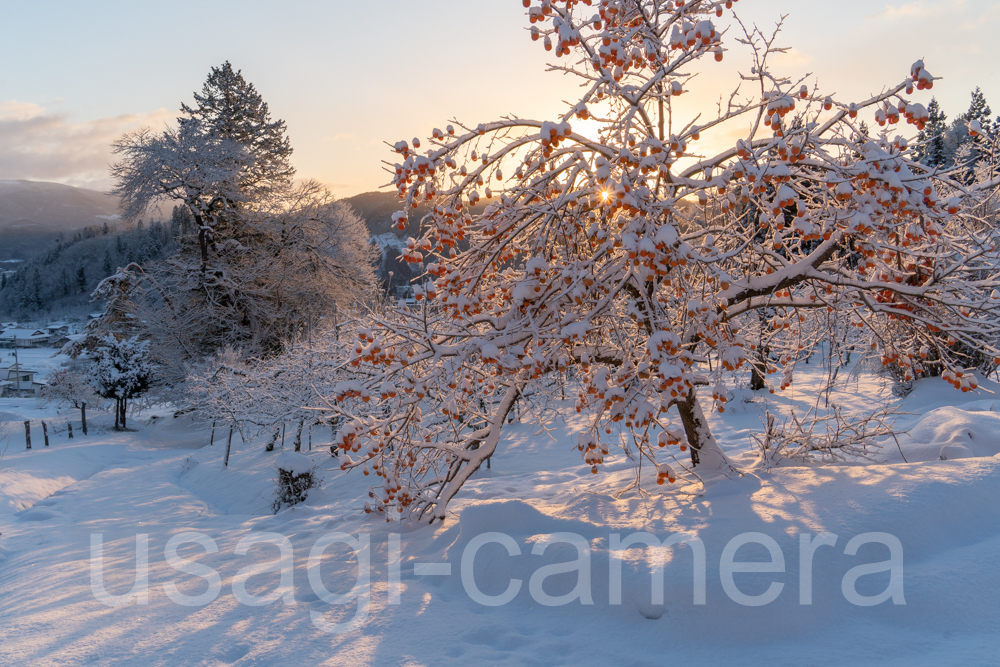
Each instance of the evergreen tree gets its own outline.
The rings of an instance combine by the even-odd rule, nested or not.
[[[87,279],[85,267],[81,260],[81,262],[77,264],[76,275],[77,286],[80,292],[86,291],[87,283]]]
[[[113,271],[113,264],[111,255],[110,248],[106,248],[105,252],[102,269],[105,276],[111,275]]]
[[[171,236],[175,237],[181,235],[187,235],[195,231],[193,228],[193,219],[189,210],[184,206],[178,205],[173,208],[171,219]]]
[[[222,66],[212,68],[200,94],[194,93],[195,106],[182,105],[181,110],[186,115],[177,119],[180,126],[193,122],[199,122],[205,130],[223,139],[233,140],[246,147],[252,159],[239,178],[240,188],[246,191],[271,190],[274,186],[289,185],[295,172],[290,163],[291,149],[284,120],[272,120],[267,105],[253,85],[244,79],[240,70],[234,70],[227,60]]]
[[[859,125],[858,133],[859,137],[859,141],[864,142],[870,135],[870,131],[868,126],[866,122],[862,120]]]
[[[100,396],[116,400],[116,413],[115,430],[126,429],[127,404],[129,400],[145,392],[149,386],[152,374],[152,365],[149,359],[149,341],[141,342],[135,337],[119,340],[109,333],[101,341],[101,346],[97,348],[95,362],[92,368],[90,377],[91,385]]]
[[[980,88],[978,86],[972,93],[969,109],[958,117],[952,124],[948,134],[949,148],[955,164],[965,168],[964,174],[962,178],[966,183],[970,183],[974,180],[977,167],[980,161],[987,152],[986,146],[990,140],[994,127],[990,117],[992,112]],[[983,134],[976,137],[970,137],[969,128],[972,121],[977,121],[982,126]]]
[[[990,135],[992,126],[991,118],[992,112],[979,86],[972,92],[970,105],[969,109],[962,117],[967,124],[973,121],[979,121],[986,133]]]
[[[946,117],[935,97],[932,99],[927,108],[929,116],[924,128],[918,132],[917,139],[919,144],[915,150],[915,155],[920,162],[930,167],[943,166],[950,162],[951,158],[948,154],[945,137],[947,130]]]
[[[32,274],[32,304],[34,308],[41,308],[42,304],[41,293],[41,280],[40,273],[37,267],[34,267]]]

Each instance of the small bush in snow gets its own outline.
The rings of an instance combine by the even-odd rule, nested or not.
[[[319,474],[318,464],[314,464],[306,457],[300,454],[287,452],[279,455],[276,465],[278,474],[275,480],[277,488],[271,507],[272,511],[276,514],[282,508],[296,505],[305,501],[308,495],[308,491],[319,486],[322,480]]]

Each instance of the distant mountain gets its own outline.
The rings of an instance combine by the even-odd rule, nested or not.
[[[402,231],[395,229],[392,224],[392,214],[403,209],[403,202],[395,192],[376,192],[372,191],[340,200],[351,206],[365,221],[370,233],[374,237],[390,233],[404,239],[408,236],[418,237],[419,233],[419,223],[422,217],[428,212],[427,207],[423,205],[411,210],[408,214],[408,223],[406,229]],[[473,213],[482,212],[488,202],[482,199],[478,205],[472,209]]]
[[[416,213],[408,216],[408,229],[404,231],[399,231],[392,226],[392,214],[402,209],[403,201],[393,192],[376,192],[372,191],[341,200],[350,205],[366,223],[370,233],[373,237],[388,233],[392,233],[403,238],[407,236],[415,236],[419,226],[419,219],[427,211],[422,207],[417,209]]]
[[[105,222],[114,223],[117,218],[117,201],[112,197],[98,191],[55,183],[20,180],[0,180],[0,260],[17,259],[27,259],[43,249],[61,233],[65,233],[91,226],[102,226]]]
[[[395,192],[368,192],[341,200],[351,206],[365,222],[373,241],[377,243],[382,251],[382,260],[377,273],[384,287],[394,296],[396,287],[410,284],[410,281],[423,271],[423,266],[404,263],[400,258],[400,252],[407,237],[418,237],[421,218],[428,212],[427,206],[419,206],[408,213],[406,230],[401,231],[392,226],[392,214],[402,209],[403,202]],[[481,212],[486,204],[482,202],[474,208],[472,212]]]

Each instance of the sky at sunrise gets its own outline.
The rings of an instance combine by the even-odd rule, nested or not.
[[[273,115],[286,121],[299,177],[319,179],[341,197],[377,189],[388,181],[381,160],[394,157],[385,143],[427,135],[454,118],[473,125],[510,114],[542,120],[554,119],[577,92],[576,81],[544,69],[556,59],[528,38],[528,21],[519,0],[386,0],[376,3],[340,0],[291,0],[287,2],[187,0],[164,3],[50,1],[16,2],[0,1],[8,28],[0,45],[0,178],[26,178],[108,189],[109,143],[126,131],[144,126],[162,129],[201,86],[211,68],[228,59],[261,92]],[[770,31],[783,14],[787,15],[779,45],[790,47],[775,69],[795,78],[810,73],[822,93],[835,93],[841,101],[859,100],[905,78],[913,61],[923,58],[929,71],[939,78],[932,92],[917,92],[912,99],[926,104],[934,94],[950,118],[967,109],[970,91],[978,84],[999,114],[1000,4],[992,0],[889,2],[878,0],[740,0],[734,7],[743,21]],[[734,41],[732,29],[723,42],[730,50],[721,64],[706,60],[684,101],[686,113],[711,112],[715,102],[738,82],[737,71],[748,67],[747,53]],[[704,151],[734,143],[740,131],[705,139]]]

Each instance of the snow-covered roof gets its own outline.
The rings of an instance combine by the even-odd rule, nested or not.
[[[6,366],[0,366],[0,372],[5,371],[15,371],[19,373],[35,374],[40,372],[23,366],[18,366],[13,364]]]
[[[380,249],[384,252],[386,248],[393,248],[400,251],[406,244],[404,240],[392,233],[388,232],[374,236],[371,240],[379,245]]]
[[[0,338],[8,339],[12,338],[21,339],[29,339],[35,337],[48,337],[48,332],[38,329],[6,329],[0,334]]]

